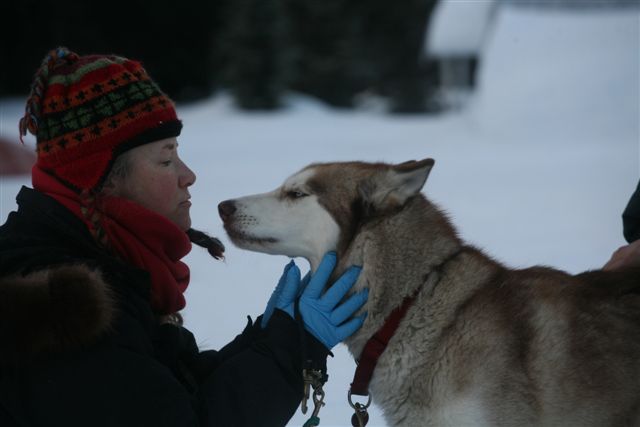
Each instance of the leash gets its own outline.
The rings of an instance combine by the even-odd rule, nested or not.
[[[322,387],[328,379],[327,373],[319,367],[315,366],[312,360],[307,357],[306,340],[306,333],[304,327],[304,323],[298,305],[298,299],[294,304],[294,316],[299,329],[301,348],[302,363],[303,391],[303,397],[301,403],[301,410],[304,415],[308,410],[308,401],[311,395],[311,388],[313,388],[312,400],[314,404],[314,408],[310,418],[303,424],[303,427],[315,427],[320,424],[319,411],[325,405],[324,400],[325,393]]]
[[[379,358],[385,350],[407,312],[414,302],[422,287],[420,285],[411,295],[404,298],[400,306],[395,308],[385,320],[383,325],[366,343],[358,361],[353,381],[350,386],[348,394],[348,402],[355,412],[352,416],[351,423],[353,427],[365,427],[369,418],[367,410],[371,403],[371,397],[369,393],[369,385]],[[436,273],[440,274],[444,265],[460,254],[465,248],[461,247],[433,269],[430,274]],[[366,396],[368,401],[364,404],[358,402],[354,403],[351,395]]]

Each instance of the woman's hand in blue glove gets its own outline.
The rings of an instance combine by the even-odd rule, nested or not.
[[[278,308],[288,313],[293,319],[294,315],[294,302],[298,297],[303,288],[308,281],[308,274],[303,281],[300,280],[300,271],[292,259],[285,267],[282,275],[268,302],[261,320],[261,327],[265,328],[275,309]]]
[[[367,289],[353,295],[340,305],[340,302],[356,282],[362,267],[350,267],[323,295],[322,293],[329,278],[337,263],[336,254],[330,251],[323,258],[316,272],[312,275],[299,300],[299,309],[306,329],[329,349],[329,350],[358,330],[362,325],[367,314],[365,313],[357,317],[351,317],[367,302],[368,294]]]
[[[361,268],[356,266],[349,268],[323,295],[322,292],[337,263],[335,252],[329,252],[323,258],[316,272],[312,276],[308,273],[301,281],[300,271],[293,261],[287,264],[276,288],[270,298],[261,321],[261,326],[265,328],[275,308],[283,310],[294,318],[294,303],[302,291],[299,301],[299,309],[304,323],[305,329],[326,346],[329,350],[359,329],[363,323],[367,313],[351,318],[366,302],[368,295],[368,290],[364,290],[352,296],[343,303],[338,305],[343,298],[357,281]]]

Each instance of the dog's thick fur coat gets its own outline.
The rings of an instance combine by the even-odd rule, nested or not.
[[[408,296],[418,292],[415,301],[378,362],[370,386],[371,395],[390,425],[417,426],[640,426],[640,271],[632,270],[617,272],[591,271],[576,276],[543,266],[514,271],[462,242],[445,215],[419,192],[434,163],[431,159],[394,165],[353,162],[311,165],[289,178],[281,188],[269,193],[222,202],[220,211],[229,235],[238,246],[263,252],[306,257],[314,269],[326,250],[337,250],[340,263],[335,272],[336,276],[353,263],[364,266],[354,291],[368,286],[367,319],[362,328],[345,342],[357,360],[367,340],[382,326],[387,316]]]

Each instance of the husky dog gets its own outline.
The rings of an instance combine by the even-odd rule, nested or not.
[[[364,266],[353,292],[368,286],[367,318],[362,328],[345,342],[357,360],[367,340],[384,324],[386,318],[408,296],[417,295],[377,364],[369,388],[374,402],[381,407],[387,423],[396,426],[544,426],[565,427],[640,426],[640,272],[636,270],[617,272],[592,271],[576,275],[545,267],[512,270],[462,241],[444,214],[420,193],[434,162],[431,158],[394,165],[355,162],[312,164],[287,179],[281,187],[271,192],[222,202],[218,208],[229,236],[237,246],[254,251],[307,258],[314,270],[327,250],[336,250],[339,261],[334,277],[353,264]]]

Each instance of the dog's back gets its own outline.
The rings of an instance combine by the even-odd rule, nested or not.
[[[375,401],[383,407],[388,422],[393,425],[474,426],[640,426],[640,270],[613,272],[592,271],[574,276],[550,268],[540,267],[518,270],[509,269],[474,248],[462,245],[445,217],[420,194],[391,219],[363,227],[362,234],[354,239],[354,247],[362,248],[358,256],[348,253],[350,259],[361,259],[365,267],[365,281],[371,290],[368,308],[372,321],[347,343],[355,356],[359,355],[365,338],[373,334],[391,308],[409,292],[406,287],[423,288],[380,361],[370,388]],[[366,266],[380,265],[368,275]],[[439,277],[428,278],[437,268]],[[395,287],[399,295],[391,296]]]
[[[407,296],[418,290],[418,296],[378,363],[370,388],[374,401],[381,406],[390,425],[425,426],[640,426],[640,271],[605,272],[595,271],[573,276],[551,268],[539,267],[517,270],[507,268],[475,248],[465,246],[444,214],[420,193],[401,207],[387,213],[376,211],[377,217],[362,224],[344,253],[343,266],[358,262],[365,267],[358,285],[369,287],[368,319],[363,328],[346,343],[357,359],[365,342],[382,324],[386,316]]]
[[[490,343],[491,349],[482,357],[476,358],[476,369],[484,373],[479,385],[487,394],[486,408],[492,408],[487,416],[491,425],[590,426],[640,426],[640,305],[640,285],[638,271],[614,272],[592,272],[574,276],[552,269],[536,267],[523,270],[503,270],[486,283],[457,321],[467,325],[468,332],[483,329],[485,343]],[[484,327],[473,324],[475,320],[484,322]],[[518,419],[523,421],[515,424],[510,421]]]

